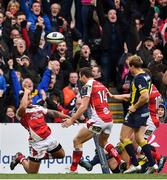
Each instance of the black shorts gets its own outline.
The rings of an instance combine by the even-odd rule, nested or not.
[[[132,128],[140,128],[142,126],[147,126],[146,123],[149,116],[149,113],[147,112],[143,113],[129,113],[126,115],[124,125],[125,125]]]

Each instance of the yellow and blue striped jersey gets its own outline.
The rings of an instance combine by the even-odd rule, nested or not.
[[[138,100],[141,94],[146,91],[150,92],[151,86],[151,80],[150,76],[146,73],[143,73],[143,72],[135,76],[131,84],[131,89],[130,87],[131,93],[131,102],[130,100],[131,105],[134,105]],[[139,108],[139,109],[148,108],[148,103],[145,104],[145,105]]]

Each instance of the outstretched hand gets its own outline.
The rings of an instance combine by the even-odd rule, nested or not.
[[[70,116],[65,114],[61,112],[59,112],[59,117],[64,118],[62,119],[69,118],[70,118]]]
[[[69,127],[74,123],[71,118],[64,119],[64,122],[62,124],[63,129],[64,128],[68,128]]]
[[[108,97],[113,98],[114,95],[110,93],[110,92],[107,88],[107,96],[110,96]]]

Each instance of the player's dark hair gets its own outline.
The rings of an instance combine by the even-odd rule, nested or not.
[[[41,4],[38,0],[34,0],[32,3],[31,8],[33,5],[33,4],[37,3],[41,5]]]
[[[21,11],[19,11],[16,13],[16,17],[20,16],[21,15],[25,15],[25,13]]]
[[[93,77],[92,70],[90,67],[83,67],[85,68],[81,68],[80,71],[80,76],[82,77],[84,75],[88,78]]]

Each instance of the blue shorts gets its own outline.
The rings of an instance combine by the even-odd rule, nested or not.
[[[127,113],[127,116],[126,114],[124,125],[125,125],[132,128],[140,128],[142,126],[147,126],[147,120],[149,116],[149,112],[144,112],[146,113]]]

